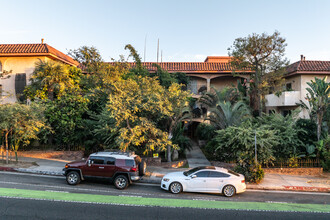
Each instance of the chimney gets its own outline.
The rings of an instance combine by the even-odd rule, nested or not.
[[[44,44],[44,38],[41,39],[41,44]]]
[[[304,56],[302,54],[301,56],[301,61],[305,60],[304,59]]]
[[[305,55],[303,60],[305,61]]]

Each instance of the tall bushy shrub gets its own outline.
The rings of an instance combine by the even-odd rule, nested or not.
[[[279,144],[275,131],[266,129],[259,127],[254,128],[251,122],[247,122],[238,127],[231,126],[226,129],[217,131],[217,134],[215,138],[216,143],[215,148],[216,153],[219,159],[225,161],[236,161],[241,163],[253,160],[255,156],[255,133],[257,138],[257,149],[258,161],[261,163],[267,163],[274,160],[273,153],[273,146]]]
[[[276,159],[287,159],[293,156],[297,155],[299,146],[303,146],[304,144],[300,138],[305,132],[304,130],[296,126],[296,120],[298,112],[293,112],[291,115],[283,116],[280,114],[275,114],[265,115],[257,118],[257,126],[265,130],[273,131],[278,143],[273,145],[273,154]]]

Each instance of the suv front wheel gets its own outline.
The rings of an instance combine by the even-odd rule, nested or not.
[[[116,188],[122,190],[127,188],[128,186],[128,180],[126,176],[122,175],[118,175],[114,180],[114,184]]]
[[[75,171],[73,171],[69,172],[66,176],[66,180],[69,185],[76,185],[80,183],[81,179],[79,173]]]

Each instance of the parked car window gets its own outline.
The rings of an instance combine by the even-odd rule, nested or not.
[[[108,158],[106,158],[106,164],[109,165],[115,165],[115,160],[117,159],[110,157]]]
[[[92,162],[92,164],[104,164],[104,158],[102,157],[91,157],[90,159]]]
[[[134,167],[135,165],[135,161],[134,160],[130,160],[126,159],[125,162],[126,167],[127,166]]]
[[[195,174],[195,175],[200,178],[203,177],[208,177],[209,173],[209,171],[202,171]]]
[[[240,176],[241,175],[231,170],[228,170],[228,173],[232,174],[236,176]]]
[[[117,167],[118,166],[126,166],[125,161],[124,159],[116,159],[115,163]]]
[[[218,178],[220,178],[229,177],[230,175],[220,172],[210,171],[209,177]]]

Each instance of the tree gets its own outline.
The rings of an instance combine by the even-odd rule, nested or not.
[[[74,88],[79,82],[81,72],[78,68],[63,64],[52,61],[45,61],[39,60],[35,65],[35,69],[33,74],[30,79],[31,83],[26,89],[25,92],[26,95],[33,100],[36,98],[43,99],[47,99],[54,100],[55,96],[61,96],[67,88]]]
[[[317,140],[319,141],[321,136],[322,128],[323,117],[329,107],[330,93],[330,83],[327,83],[327,77],[320,79],[315,77],[315,81],[307,82],[308,88],[306,88],[307,92],[307,99],[311,108],[312,112],[316,115],[317,133]]]
[[[282,75],[284,72],[284,68],[288,63],[284,55],[286,45],[285,39],[281,37],[279,32],[277,30],[271,35],[264,33],[260,35],[255,33],[246,37],[236,39],[231,47],[228,48],[229,54],[232,58],[232,65],[236,70],[252,69],[250,85],[250,104],[253,110],[260,116],[263,108],[262,100],[265,93],[262,91],[266,91],[275,84],[279,84],[283,83]]]
[[[99,52],[95,47],[82,46],[80,48],[72,50],[69,51],[69,55],[73,57],[74,59],[80,63],[82,69],[89,74],[98,72],[103,68],[104,64],[102,57]]]
[[[132,146],[135,147],[144,146],[144,153],[155,150],[164,151],[167,145],[171,145],[167,132],[162,131],[161,129],[157,128],[155,122],[150,118],[156,115],[162,116],[163,115],[169,115],[170,113],[168,106],[170,106],[169,100],[164,95],[164,88],[160,86],[157,80],[153,78],[139,76],[134,79],[129,78],[129,79],[117,81],[113,84],[116,89],[114,93],[110,94],[107,106],[109,113],[116,121],[115,125],[119,131],[119,135],[116,139],[116,142],[121,150],[126,151]]]
[[[0,105],[0,128],[2,135],[4,138],[4,144],[6,148],[6,162],[8,165],[8,154],[9,146],[8,142],[10,138],[11,143],[15,148],[16,160],[17,158],[17,149],[20,143],[25,145],[29,144],[31,139],[38,139],[37,135],[41,129],[48,129],[45,119],[43,115],[43,110],[42,106],[33,104],[30,106],[22,104],[14,103],[16,104],[6,104]]]
[[[45,116],[47,119],[56,135],[54,137],[57,145],[64,145],[69,147],[72,146],[78,146],[81,142],[81,138],[79,134],[85,127],[84,122],[84,118],[87,113],[88,109],[88,100],[80,95],[79,93],[67,92],[57,99],[53,101],[49,101],[49,100],[45,102]]]
[[[191,112],[189,107],[188,98],[190,95],[187,91],[183,91],[181,90],[181,86],[175,83],[173,83],[166,91],[165,89],[165,94],[164,94],[167,100],[168,104],[167,109],[168,107],[168,112],[167,116],[169,123],[168,129],[169,139],[172,140],[173,136],[174,129],[180,125],[178,124],[185,120],[190,120],[192,117]],[[167,159],[170,163],[171,161],[171,145],[167,145]]]
[[[234,88],[226,88],[221,91],[214,90],[214,93],[206,93],[200,98],[199,102],[208,107],[209,114],[206,119],[210,121],[213,126],[217,129],[224,129],[230,126],[237,126],[250,116],[250,112],[246,104],[242,100],[236,101],[237,95]]]

